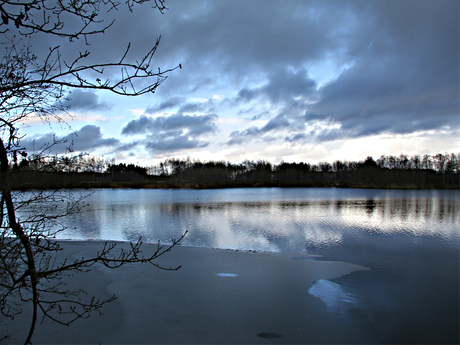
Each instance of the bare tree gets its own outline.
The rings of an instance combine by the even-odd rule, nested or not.
[[[87,43],[90,36],[105,33],[112,25],[114,21],[104,22],[99,16],[117,10],[121,6],[126,6],[131,11],[134,6],[149,2],[149,0],[126,0],[124,4],[111,0],[0,0],[0,39],[6,51],[0,61],[0,168],[1,172],[0,239],[0,310],[3,315],[10,318],[21,312],[24,303],[31,303],[33,311],[25,343],[30,343],[39,315],[67,325],[76,319],[88,317],[91,311],[99,310],[104,304],[113,300],[115,296],[103,301],[93,298],[86,301],[79,298],[80,291],[68,291],[61,279],[65,274],[87,270],[97,262],[113,269],[129,263],[149,263],[157,267],[170,270],[179,268],[160,267],[154,260],[172,249],[181,239],[173,241],[172,245],[163,247],[160,243],[155,251],[147,255],[142,255],[141,242],[132,243],[129,250],[119,250],[113,245],[106,245],[92,257],[70,262],[65,261],[59,262],[55,257],[62,248],[54,239],[57,233],[65,229],[58,220],[74,212],[82,212],[84,205],[84,197],[76,197],[64,191],[31,193],[25,194],[11,191],[9,180],[12,167],[17,161],[19,156],[27,157],[27,152],[21,145],[21,126],[27,118],[36,117],[47,123],[53,119],[61,123],[68,106],[64,105],[72,89],[106,90],[122,96],[137,96],[154,92],[170,72],[182,66],[162,70],[152,68],[152,60],[159,44],[160,38],[135,63],[128,59],[129,43],[122,55],[112,61],[89,62],[90,50],[80,51],[69,61],[64,60],[57,45],[50,46],[47,54],[41,58],[34,54],[31,38],[38,34],[72,42],[81,38]],[[152,0],[149,5],[162,13],[167,9],[163,0]],[[58,202],[68,205],[63,209],[56,206]],[[121,71],[114,78],[114,69]],[[43,147],[41,153],[46,152],[47,147]],[[64,25],[69,20],[73,25]],[[1,339],[9,335],[0,335]]]

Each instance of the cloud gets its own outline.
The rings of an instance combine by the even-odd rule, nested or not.
[[[81,90],[77,89],[72,91],[69,95],[70,100],[62,102],[64,106],[70,106],[71,111],[83,111],[106,110],[111,110],[111,105],[106,102],[101,102],[98,95],[92,91]]]
[[[144,139],[140,140],[144,145],[147,150],[156,152],[163,151],[173,151],[185,149],[190,149],[206,147],[210,143],[202,139],[207,136],[213,134],[217,131],[217,124],[218,116],[213,114],[201,115],[192,115],[174,114],[169,116],[161,116],[153,118],[142,115],[138,119],[130,121],[122,130],[122,135],[144,135]]]
[[[283,113],[291,127],[286,140],[293,143],[314,139],[319,142],[381,134],[407,134],[421,131],[446,129],[457,130],[460,124],[458,117],[460,112],[459,89],[459,37],[458,2],[411,2],[376,1],[363,6],[352,2],[343,2],[346,9],[344,17],[350,17],[350,23],[344,26],[332,24],[330,41],[339,43],[340,51],[328,48],[329,55],[346,66],[339,75],[315,90],[316,84],[306,69],[301,68],[296,72],[290,67],[284,70],[278,68],[277,72],[265,74],[268,80],[263,86],[241,88],[235,99],[242,105],[265,97],[275,104],[283,103],[284,107],[271,120],[279,119]],[[263,128],[254,127],[241,131],[231,133],[229,144],[244,144],[249,139],[265,132]],[[290,66],[287,59],[280,59],[280,65]],[[325,127],[315,125],[324,122],[331,124]],[[333,9],[326,7],[328,13],[334,13]]]
[[[122,134],[131,134],[129,135],[138,134],[144,134],[155,130],[154,125],[154,120],[144,115],[143,115],[138,118],[140,119],[130,121],[122,130]]]
[[[148,107],[145,111],[145,113],[149,114],[153,114],[159,112],[173,109],[178,106],[182,104],[186,101],[186,98],[182,97],[172,97],[162,102],[155,106]]]
[[[392,61],[386,62],[387,66],[381,71],[375,71],[370,60],[369,63],[357,66],[345,72],[334,82],[324,87],[319,102],[309,105],[303,118],[309,123],[320,120],[325,121],[331,121],[341,125],[341,137],[354,137],[385,133],[404,134],[424,130],[446,127],[454,129],[458,128],[459,100],[459,96],[451,91],[456,86],[444,89],[433,89],[426,84],[422,86],[418,80],[406,84],[403,79],[408,78],[404,66],[394,66]],[[433,83],[442,76],[433,76]],[[380,64],[386,64],[382,60]]]
[[[335,137],[356,137],[384,133],[406,134],[424,130],[446,128],[459,129],[458,113],[460,113],[459,100],[459,35],[458,2],[408,2],[400,3],[392,2],[377,2],[365,10],[376,22],[369,30],[370,40],[367,46],[355,47],[358,58],[355,64],[322,89],[320,100],[308,108],[309,116],[304,116],[308,122],[317,119],[333,121],[341,125],[340,132]]]
[[[180,136],[162,139],[163,140],[158,140],[152,139],[148,141],[145,147],[150,151],[157,152],[165,152],[176,151],[186,149],[190,149],[203,148],[208,146],[209,142],[201,140],[197,140],[187,136],[180,135]]]
[[[271,119],[262,127],[261,131],[262,133],[288,127],[290,124],[288,120],[284,117],[282,116],[278,116],[276,117]]]
[[[132,142],[124,144],[121,144],[116,147],[114,151],[115,152],[120,153],[118,152],[123,152],[132,150],[143,143],[139,141],[132,141]]]
[[[204,99],[201,101],[191,101],[186,98],[182,97],[171,97],[157,105],[151,106],[146,108],[145,113],[148,114],[153,114],[160,113],[167,110],[171,111],[176,110],[178,114],[209,113],[213,113],[216,107],[216,102],[219,98]]]
[[[86,125],[76,132],[63,136],[59,136],[54,133],[48,133],[41,135],[36,135],[29,138],[27,137],[21,140],[20,144],[25,147],[28,152],[35,152],[43,150],[49,147],[52,153],[60,154],[68,152],[69,147],[74,151],[80,152],[93,150],[98,148],[107,147],[118,145],[119,140],[114,138],[103,138],[100,127],[92,125]]]
[[[252,141],[260,132],[260,129],[254,126],[242,131],[233,131],[230,135],[230,140],[226,143],[229,145],[240,145],[244,143],[248,143]]]
[[[270,119],[264,126],[260,127],[252,126],[242,131],[235,131],[230,134],[230,140],[226,143],[229,145],[238,145],[249,142],[256,139],[266,141],[273,141],[276,137],[277,133],[283,133],[285,129],[289,128],[290,122],[282,115],[280,115]]]
[[[171,1],[167,6],[171,9],[163,15],[146,10],[147,6],[135,6],[132,15],[123,10],[112,12],[117,21],[104,35],[91,37],[91,54],[88,61],[106,61],[108,56],[116,58],[122,55],[128,41],[133,44],[126,60],[135,61],[161,33],[162,39],[153,62],[163,69],[182,63],[182,69],[172,73],[155,94],[159,101],[146,108],[142,116],[126,124],[121,133],[126,137],[137,134],[136,140],[119,147],[121,151],[140,144],[152,151],[201,148],[213,144],[211,136],[217,132],[226,134],[216,139],[230,145],[245,145],[262,141],[284,143],[299,147],[308,142],[325,142],[382,135],[401,135],[442,130],[451,133],[460,129],[459,70],[459,2],[446,0],[327,1],[280,1],[270,0],[245,2],[196,0],[192,2]],[[73,110],[102,110],[105,104],[90,93],[73,95]],[[242,118],[241,124],[221,123],[211,114],[219,114],[221,118]],[[254,126],[251,120],[265,121],[263,125]],[[222,99],[211,99],[214,94],[224,95]],[[76,46],[85,49],[84,42],[77,42]],[[77,48],[64,53],[77,53]]]
[[[304,69],[297,71],[287,68],[278,70],[269,76],[268,82],[263,86],[255,88],[244,88],[239,91],[237,97],[237,102],[243,101],[248,102],[261,96],[265,96],[273,103],[279,103],[281,102],[288,103],[293,101],[297,98],[307,98],[315,92],[317,83],[308,76],[308,72]]]
[[[153,118],[144,115],[135,120],[130,121],[122,130],[122,134],[132,135],[137,134],[156,133],[172,131],[178,131],[181,133],[188,133],[191,135],[200,135],[215,132],[217,128],[215,122],[218,118],[215,114],[201,115],[189,115],[176,114],[169,116],[161,116]]]

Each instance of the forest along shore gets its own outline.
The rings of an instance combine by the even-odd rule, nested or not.
[[[222,188],[245,187],[318,187],[420,189],[460,189],[460,155],[439,155],[446,159],[421,159],[416,156],[397,159],[383,156],[375,162],[371,156],[360,162],[345,162],[337,161],[332,164],[325,162],[314,165],[306,163],[284,163],[273,165],[265,161],[245,161],[239,165],[226,162],[193,162],[189,160],[170,159],[156,167],[145,168],[131,164],[100,164],[93,166],[82,157],[73,160],[65,157],[57,157],[53,160],[41,161],[26,161],[9,169],[8,178],[9,187],[14,190],[72,188]]]

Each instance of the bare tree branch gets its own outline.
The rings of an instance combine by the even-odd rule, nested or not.
[[[153,59],[160,42],[160,38],[135,63],[129,59],[130,43],[119,59],[94,63],[89,62],[90,51],[79,52],[70,61],[64,61],[60,53],[60,45],[52,46],[44,58],[40,59],[34,54],[30,38],[37,34],[44,34],[72,42],[82,38],[87,45],[89,36],[104,33],[113,25],[113,20],[104,23],[105,13],[118,10],[122,2],[110,0],[0,0],[0,32],[5,50],[0,60],[0,186],[1,190],[0,211],[0,313],[7,318],[12,318],[21,312],[24,303],[32,304],[32,314],[25,344],[30,343],[40,315],[63,325],[69,325],[76,319],[89,317],[91,312],[101,313],[101,307],[114,300],[115,295],[103,301],[94,297],[86,299],[84,290],[70,291],[62,278],[69,274],[88,271],[96,263],[112,269],[129,264],[148,263],[160,269],[176,270],[181,267],[164,267],[155,261],[176,246],[185,235],[168,246],[158,244],[155,252],[145,255],[142,251],[141,238],[126,250],[107,243],[94,256],[69,262],[57,260],[62,248],[54,239],[58,233],[66,229],[60,220],[72,214],[85,211],[85,196],[76,197],[64,191],[27,193],[12,193],[9,181],[12,169],[17,163],[18,154],[26,157],[27,153],[21,145],[20,129],[28,119],[37,118],[48,123],[53,120],[63,124],[63,115],[70,109],[65,104],[72,89],[106,90],[120,96],[137,96],[154,92],[166,79],[168,74],[182,65],[162,70],[153,68]],[[167,9],[164,0],[125,0],[125,4],[131,12],[135,6],[150,2],[151,6],[162,13]],[[55,140],[38,149],[31,161],[43,163],[43,155],[55,144]],[[58,165],[70,167],[75,160],[69,159],[58,160],[48,157],[48,168]],[[10,334],[0,335],[0,340],[7,339]],[[64,25],[69,20],[80,25]],[[66,204],[67,208],[57,207],[57,203]]]

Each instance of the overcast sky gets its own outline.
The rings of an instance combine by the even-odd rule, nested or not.
[[[25,131],[24,146],[37,148],[55,136],[73,141],[75,150],[112,157],[118,161],[150,165],[169,157],[233,161],[265,159],[273,163],[298,161],[311,162],[342,160],[363,160],[367,155],[431,154],[441,152],[460,152],[459,67],[459,0],[409,1],[268,1],[168,1],[169,10],[163,15],[145,5],[136,7],[131,14],[121,10],[115,13],[116,24],[103,35],[91,38],[91,60],[118,58],[129,41],[132,45],[131,56],[138,58],[162,36],[153,64],[164,69],[181,64],[182,68],[172,72],[155,94],[134,98],[117,97],[107,93],[77,90],[71,93],[72,132],[57,125],[49,126],[33,123]],[[66,49],[67,54],[78,53],[79,42]]]

